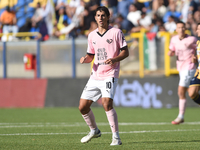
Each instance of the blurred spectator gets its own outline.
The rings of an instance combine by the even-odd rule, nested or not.
[[[119,29],[123,30],[122,27],[122,23],[124,19],[122,15],[120,13],[115,19],[115,20],[110,21],[110,25],[116,28],[120,28]]]
[[[82,32],[88,32],[86,31],[90,29],[91,22],[96,22],[94,18],[94,16],[91,12],[90,14],[89,8],[86,4],[83,14],[83,23],[81,27]]]
[[[130,31],[133,26],[133,25],[127,18],[129,11],[129,7],[131,3],[129,0],[121,0],[120,2],[119,0],[118,7],[118,13],[119,15],[117,16],[118,20],[120,20],[123,22],[119,23],[121,27],[122,30],[124,31],[124,30],[128,33]]]
[[[44,11],[43,15],[44,21],[46,25],[47,31],[48,36],[45,37],[47,37],[53,35],[53,23],[55,20],[55,10],[51,2],[51,0],[47,0],[47,2],[45,6],[44,7]]]
[[[169,17],[172,16],[174,17],[174,20],[179,20],[181,17],[181,13],[176,11],[176,5],[170,5],[169,7],[169,11],[165,13],[164,18],[163,16],[163,21],[166,22],[167,22]]]
[[[182,20],[183,22],[187,22],[188,15],[189,11],[190,0],[182,0],[182,4],[181,11],[180,11],[182,15]]]
[[[190,0],[189,13],[190,13],[194,14],[198,9],[198,3],[194,0]]]
[[[139,26],[146,28],[147,28],[151,25],[152,21],[151,17],[146,14],[146,12],[142,12],[141,15],[141,17],[138,21]]]
[[[200,10],[196,10],[198,11],[195,11],[193,17],[194,17],[194,21],[197,23],[199,23],[200,21]]]
[[[149,30],[151,23],[152,25],[152,20],[150,16],[146,15],[146,12],[142,12],[141,14],[141,18],[139,19],[138,19],[137,23],[138,21],[138,26],[137,27],[133,27],[131,30],[131,32],[139,32],[141,29],[142,28],[146,29],[144,30]]]
[[[155,32],[156,33],[160,31],[165,31],[165,29],[163,25],[164,25],[162,19],[159,17],[158,16],[155,12],[152,16],[152,24],[150,26],[149,30],[147,31],[151,32]]]
[[[32,22],[31,27],[29,31],[30,32],[40,32],[40,29],[37,27],[35,22]],[[33,36],[30,38],[34,39],[37,37]]]
[[[54,25],[53,36],[54,36],[60,39],[61,40],[65,40],[66,39],[66,35],[64,34],[62,34],[61,35],[60,30],[56,24]],[[63,28],[64,28],[68,26],[69,25],[65,19],[62,23],[63,25],[62,29]]]
[[[86,2],[86,8],[87,6],[90,14],[91,12],[91,14],[94,18],[94,14],[96,13],[94,13],[96,9],[100,6],[101,2],[101,0],[90,0],[87,4]]]
[[[26,23],[21,27],[20,27],[18,32],[30,32],[32,26],[32,22],[31,19],[27,18],[29,19],[26,19]],[[34,23],[36,27],[36,23],[34,21]]]
[[[83,19],[84,5],[85,5],[83,0],[81,0],[81,4],[80,2],[81,6],[80,4],[76,9],[76,11],[72,18],[71,23],[68,25],[60,29],[60,32],[57,32],[55,33],[57,37],[58,36],[63,34],[67,35],[73,30],[78,27],[80,27],[80,25],[83,21]]]
[[[59,17],[57,21],[58,22],[57,25],[58,30],[60,30],[64,27],[63,22],[64,21],[66,21],[69,25],[71,23],[71,19],[65,14],[65,7],[63,6],[64,7],[60,7],[59,10]]]
[[[41,6],[40,2],[38,2],[36,8],[35,12],[34,13],[34,14],[31,19],[32,23],[36,24],[36,27],[39,28],[41,24],[43,17],[44,10]]]
[[[129,12],[127,16],[127,18],[135,27],[138,26],[138,21],[141,17],[141,11],[138,10],[136,5],[135,4],[131,4],[129,7]]]
[[[171,33],[175,33],[174,32],[176,29],[176,23],[173,16],[169,16],[168,18],[168,22],[164,23],[164,26],[166,30],[167,31]]]
[[[98,9],[96,8],[100,6],[101,2],[101,0],[90,0],[89,2],[85,3],[85,8],[83,14],[83,22],[81,26],[82,33],[87,36],[89,32],[91,29],[91,24],[95,24],[93,23],[96,22],[94,18],[95,10]]]
[[[116,17],[115,15],[114,17],[113,10],[114,9],[109,8],[108,9],[110,13],[109,23],[113,23],[115,21]]]
[[[166,31],[173,32],[175,27],[175,23],[177,20],[181,20],[186,23],[188,30],[190,30],[192,35],[195,35],[195,28],[197,23],[200,22],[200,8],[199,6],[200,2],[197,0],[153,0],[148,2],[137,0],[83,0],[85,4],[82,8],[81,4],[80,4],[82,0],[54,0],[53,1],[55,5],[55,10],[50,0],[46,0],[47,2],[45,6],[41,6],[40,1],[38,1],[35,12],[32,18],[32,24],[29,20],[21,27],[18,32],[39,31],[45,36],[58,35],[63,33],[67,35],[72,31],[79,31],[73,29],[78,29],[82,31],[82,35],[83,34],[87,36],[89,32],[96,28],[96,23],[94,19],[94,12],[98,6],[102,5],[106,5],[109,9],[111,15],[110,18],[110,24],[116,27],[121,29],[124,33],[128,33],[131,31],[135,32],[139,32],[141,28],[145,28],[147,32],[151,32]],[[56,21],[53,20],[56,11],[57,13]],[[7,25],[2,23],[3,31]],[[7,27],[6,32],[13,32]],[[12,23],[16,24],[16,16]],[[61,36],[65,39],[65,35]],[[10,13],[14,16],[15,13]],[[3,13],[1,17],[2,19]],[[55,25],[53,28],[53,24]]]
[[[144,12],[148,11],[147,10],[144,4],[144,3],[139,2],[138,0],[134,0],[133,2],[135,5],[137,9],[138,10]]]
[[[191,35],[192,35],[197,37],[197,32],[196,34],[197,27],[197,23],[193,23],[192,25],[191,23]]]
[[[182,8],[184,3],[183,0],[176,0],[175,2],[174,0],[174,5],[176,5],[176,10],[177,12],[181,12]]]
[[[66,6],[66,12],[68,16],[68,17],[72,18],[76,11],[76,9],[79,5],[80,7],[80,0],[70,0],[70,1]]]
[[[111,9],[112,9],[113,15],[115,17],[117,17],[118,11],[118,0],[107,0],[108,2],[108,8]]]
[[[59,18],[59,11],[60,7],[65,7],[66,3],[66,0],[55,0],[57,1],[53,3],[55,3],[55,10],[56,18]]]
[[[157,15],[162,18],[163,18],[163,17],[167,11],[167,8],[164,4],[164,0],[154,0],[152,6],[153,12],[157,13],[155,14]]]
[[[16,24],[17,22],[16,16],[14,11],[11,11],[9,6],[7,6],[5,11],[1,14],[0,18],[0,22],[3,26],[2,31],[3,29],[3,33],[13,33],[17,33],[18,32],[18,28]],[[2,40],[5,41],[7,40],[7,37],[5,34],[3,37],[2,35]],[[14,34],[12,35],[14,36],[9,36],[9,39],[8,40],[11,41],[14,37],[15,39]]]
[[[129,7],[131,3],[129,2],[131,1],[125,0],[121,0],[120,2],[119,0],[118,7],[118,13],[121,14],[124,19],[128,17],[127,16],[129,12]]]
[[[83,34],[86,36],[88,36],[90,32],[91,32],[97,28],[97,23],[95,21],[91,21],[93,22],[90,22],[90,28]]]

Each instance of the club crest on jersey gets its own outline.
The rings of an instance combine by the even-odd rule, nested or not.
[[[105,40],[110,44],[113,42],[113,41],[114,40],[110,39]]]
[[[93,44],[96,44],[96,41],[93,41]]]

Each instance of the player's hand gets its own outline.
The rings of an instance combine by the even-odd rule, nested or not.
[[[191,59],[192,63],[197,63],[197,57],[198,56],[194,55],[192,57],[192,61]]]
[[[175,52],[170,50],[168,53],[168,56],[174,56]]]
[[[80,59],[80,63],[83,64],[85,62],[86,58],[87,57],[81,57]]]
[[[116,61],[113,59],[107,59],[105,62],[105,64],[113,65]]]

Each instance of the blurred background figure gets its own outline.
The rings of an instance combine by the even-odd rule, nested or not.
[[[173,16],[169,16],[168,19],[168,21],[164,23],[164,26],[166,30],[167,31],[171,33],[175,33],[174,32],[176,29],[176,23]]]
[[[16,33],[18,32],[18,28],[16,24],[17,22],[15,11],[9,9],[11,8],[8,6],[7,6],[5,11],[1,14],[0,19],[0,23],[2,24],[3,28],[2,27],[3,33],[7,34],[6,33]],[[2,37],[2,41],[7,41],[7,36],[5,35],[3,36]],[[13,40],[13,39],[15,35],[13,34],[13,36],[9,36],[8,38],[10,39],[8,39],[9,41]]]
[[[60,30],[56,32],[55,33],[56,36],[67,35],[76,28],[80,27],[81,24],[83,24],[83,16],[84,8],[85,4],[83,0],[81,0],[80,4],[82,5],[77,6],[75,10],[75,14],[73,14],[72,18],[70,23],[67,22],[67,24],[65,24],[65,26],[61,28],[57,28]]]
[[[138,26],[132,28],[131,31],[132,32],[139,32],[142,28],[146,30],[146,31],[149,30],[151,23],[152,25],[152,20],[150,16],[146,15],[146,12],[142,12],[141,14],[141,18],[140,18],[137,20]]]
[[[117,17],[118,13],[118,0],[106,0],[109,2],[107,2],[108,4],[108,8],[112,10],[114,18],[115,17]]]
[[[127,18],[127,16],[129,12],[129,7],[131,3],[129,0],[122,0],[118,2],[118,14],[117,19],[119,23],[117,24],[120,24],[121,28],[123,31],[123,32],[128,33],[131,29],[133,26],[133,25]]]
[[[129,12],[127,16],[127,19],[132,23],[134,27],[137,27],[138,25],[138,21],[141,17],[141,11],[136,8],[138,7],[134,4],[131,4],[129,7]]]
[[[38,2],[36,8],[36,9],[32,18],[31,19],[32,23],[35,24],[36,28],[39,28],[43,20],[42,21],[43,17],[44,10],[41,6],[41,4],[42,3]]]
[[[181,13],[177,11],[176,10],[176,5],[174,4],[169,6],[169,10],[167,11],[163,17],[163,21],[165,22],[170,21],[167,19],[171,16],[174,17],[175,22],[176,21],[181,19]]]

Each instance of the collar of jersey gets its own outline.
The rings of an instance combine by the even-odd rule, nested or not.
[[[97,29],[97,34],[101,36],[102,37],[108,30],[112,28],[111,26],[108,26],[108,29],[102,34],[99,33],[98,28]]]

